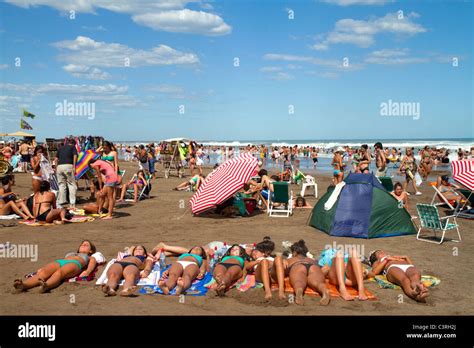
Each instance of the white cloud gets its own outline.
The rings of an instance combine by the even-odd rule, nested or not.
[[[399,35],[411,36],[428,31],[422,26],[412,20],[420,16],[413,12],[406,15],[395,13],[389,13],[383,17],[374,18],[367,20],[343,19],[336,22],[334,30],[330,32],[324,37],[316,42],[312,47],[314,50],[327,50],[330,45],[339,44],[352,44],[357,46],[366,48],[374,44],[376,35],[386,33]]]
[[[293,80],[294,78],[295,77],[291,74],[284,72],[278,72],[275,74],[273,74],[269,76],[270,79],[280,81]]]
[[[182,52],[165,45],[160,45],[147,50],[135,49],[119,43],[113,43],[99,42],[84,36],[79,36],[74,40],[67,40],[54,43],[53,46],[63,51],[58,57],[59,60],[68,63],[65,70],[73,74],[82,75],[81,77],[93,79],[104,79],[110,76],[99,69],[92,69],[99,67],[103,68],[122,67],[135,67],[146,66],[189,65],[198,64],[199,60],[196,54]]]
[[[85,30],[96,31],[107,31],[107,29],[101,25],[93,27],[87,26],[82,26],[81,28]]]
[[[321,0],[322,2],[336,5],[340,6],[361,5],[383,5],[390,2],[393,2],[393,0]]]
[[[97,68],[93,68],[82,65],[68,64],[69,65],[63,66],[63,70],[67,72],[76,77],[91,80],[105,80],[110,78],[110,74],[101,70]]]
[[[214,14],[208,13],[201,11],[195,11],[187,9],[180,10],[166,11],[151,13],[139,14],[132,17],[133,21],[139,24],[150,27],[154,30],[181,33],[190,33],[207,35],[212,36],[217,36],[230,34],[231,30],[230,26],[224,22],[222,18]]]
[[[7,68],[10,66],[7,64],[0,64],[0,70],[2,70]]]
[[[129,14],[136,23],[147,26],[156,30],[183,33],[191,33],[216,36],[229,34],[232,28],[218,15],[207,12],[185,9],[186,5],[190,3],[199,3],[202,9],[212,10],[212,6],[201,0],[163,0],[159,1],[153,0],[6,0],[6,2],[20,7],[27,8],[39,6],[48,6],[56,9],[60,11],[68,11],[73,10],[77,12],[88,13],[96,13],[96,9],[103,9],[114,12]]]
[[[261,68],[260,67],[259,71],[264,73],[275,72],[282,71],[283,69],[282,67],[272,66],[265,66]]]
[[[374,51],[369,54],[365,60],[366,63],[385,65],[394,65],[413,64],[426,63],[430,61],[428,58],[414,57],[408,56],[410,50],[405,48],[406,49],[385,49]]]
[[[347,66],[344,65],[344,60],[327,59],[317,58],[319,57],[304,56],[285,54],[280,54],[270,53],[263,56],[265,60],[277,61],[296,62],[303,63],[307,63],[337,70],[353,71],[362,68],[362,64],[358,63],[349,62]]]

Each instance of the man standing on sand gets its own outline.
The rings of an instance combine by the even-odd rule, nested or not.
[[[376,160],[376,165],[377,169],[376,173],[376,177],[381,177],[386,176],[386,157],[383,148],[382,144],[378,141],[374,146],[375,150]]]
[[[58,200],[60,205],[66,204],[67,190],[69,191],[69,201],[71,209],[75,207],[77,186],[75,178],[75,167],[78,155],[75,146],[75,142],[73,138],[70,138],[67,143],[60,147],[57,152],[55,159],[56,171],[56,175],[58,180],[59,192]]]
[[[26,173],[28,169],[28,165],[30,162],[30,152],[31,146],[24,140],[22,140],[19,148],[19,152],[21,156],[21,161],[20,159],[21,167],[21,171]]]

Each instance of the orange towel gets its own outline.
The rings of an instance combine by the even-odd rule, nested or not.
[[[331,297],[339,297],[340,295],[338,290],[336,286],[332,284],[331,285],[327,279],[326,282],[326,286],[330,293]],[[291,285],[288,277],[286,277],[284,282],[285,288],[285,292],[290,293],[294,293],[294,290]],[[352,287],[346,286],[348,291],[351,296],[358,297],[358,291]],[[369,300],[377,300],[376,296],[369,291],[370,290],[365,289],[365,293]],[[307,286],[305,293],[307,295],[321,296],[316,292]],[[272,285],[272,290],[278,290],[278,286],[275,282]]]

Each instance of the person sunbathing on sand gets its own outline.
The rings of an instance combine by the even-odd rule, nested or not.
[[[124,200],[126,192],[129,187],[133,187],[134,193],[134,198],[133,202],[137,203],[138,199],[138,193],[142,190],[145,185],[147,181],[145,177],[145,174],[143,170],[139,170],[126,185],[122,185],[120,198],[119,198],[118,202],[122,202]]]
[[[33,199],[33,214],[36,220],[41,223],[54,223],[61,224],[68,221],[71,217],[65,208],[56,209],[56,194],[50,191],[50,183],[47,181],[42,181],[38,192],[34,194]]]
[[[263,283],[265,292],[265,299],[272,299],[271,285],[272,281],[279,283],[279,299],[285,299],[286,297],[284,293],[284,271],[281,264],[282,263],[274,264],[274,259],[271,255],[275,248],[275,244],[270,237],[264,237],[262,241],[256,244],[255,249],[251,251],[251,256],[254,261],[249,261],[249,266],[254,272],[256,281]]]
[[[285,276],[289,276],[290,283],[295,291],[295,303],[299,305],[303,305],[303,295],[307,286],[316,291],[321,295],[320,305],[328,305],[330,301],[330,295],[325,283],[325,277],[318,264],[312,259],[307,257],[308,249],[304,240],[301,240],[291,245],[290,250],[292,254],[292,258],[285,259],[275,258],[275,262],[282,262],[285,270]]]
[[[230,286],[238,280],[243,279],[245,275],[245,271],[249,269],[249,262],[248,264],[249,257],[244,248],[234,243],[227,251],[216,265],[213,272],[213,276],[216,281],[216,286],[215,291],[218,296],[224,296],[226,291],[230,288]]]
[[[164,271],[162,276],[158,283],[158,285],[165,295],[169,294],[170,291],[176,287],[176,295],[179,295],[189,289],[192,283],[196,279],[202,279],[206,273],[207,267],[207,256],[203,247],[199,246],[195,246],[186,253],[180,255],[177,261],[173,262],[171,266],[168,270]]]
[[[147,278],[151,272],[154,262],[152,258],[148,256],[147,252],[144,246],[136,246],[131,249],[131,254],[125,257],[121,261],[117,261],[110,266],[107,272],[107,283],[102,285],[102,290],[106,296],[115,296],[120,282],[123,277],[125,281],[122,290],[119,294],[120,296],[131,297],[136,289],[136,284],[140,278]]]
[[[437,186],[439,190],[448,201],[455,201],[457,207],[461,202],[463,197],[454,189],[459,189],[459,186],[455,184],[450,183],[449,181],[449,177],[448,175],[444,175],[442,176],[438,176],[437,181]]]
[[[7,175],[2,178],[2,187],[0,187],[0,215],[8,215],[14,213],[19,215],[25,220],[34,219],[34,217],[23,200],[19,199],[17,195],[11,191],[11,187],[14,183],[14,175]]]
[[[331,284],[338,286],[340,297],[347,301],[350,301],[354,299],[348,292],[346,286],[357,287],[358,291],[358,299],[364,301],[368,299],[365,293],[363,268],[361,263],[361,259],[356,250],[352,247],[347,254],[339,250],[332,248],[323,250],[319,258],[318,263],[322,268],[322,271],[329,280]]]
[[[202,174],[196,174],[198,175],[194,175],[191,179],[180,184],[174,188],[172,190],[179,191],[185,190],[189,188],[196,190],[200,187],[205,178]]]
[[[40,293],[45,293],[59,286],[64,280],[78,276],[87,276],[95,269],[97,262],[91,255],[96,252],[96,247],[90,240],[84,240],[81,243],[77,251],[66,254],[64,258],[56,260],[39,269],[34,276],[25,280],[17,279],[14,282],[14,288],[19,292],[23,291],[40,286]]]
[[[426,302],[426,297],[430,296],[428,290],[421,281],[421,273],[413,264],[410,258],[406,256],[393,256],[386,254],[386,252],[382,250],[375,250],[369,254],[369,260],[372,267],[371,274],[376,275],[383,273],[389,282],[399,285],[407,296],[419,302]]]

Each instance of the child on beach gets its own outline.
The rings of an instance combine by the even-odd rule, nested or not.
[[[413,264],[410,258],[406,256],[394,256],[388,255],[384,250],[376,250],[370,253],[369,259],[372,269],[371,274],[376,275],[383,273],[386,276],[387,280],[401,287],[407,296],[419,302],[426,302],[426,299],[429,295],[429,290],[421,283],[421,273]]]
[[[336,185],[341,182],[342,182],[344,175],[343,165],[342,160],[342,148],[339,148],[334,154],[331,164],[334,168],[333,173],[333,181],[334,185]]]
[[[17,279],[14,282],[14,288],[19,292],[26,291],[29,289],[40,286],[40,293],[45,293],[59,286],[64,280],[78,276],[84,270],[90,273],[95,267],[97,262],[91,255],[96,252],[96,248],[94,244],[88,240],[81,241],[81,243],[77,251],[66,254],[64,258],[56,260],[39,269],[35,275],[25,280]]]
[[[400,205],[404,207],[407,211],[408,209],[408,196],[407,194],[403,189],[402,183],[398,182],[394,184],[394,189],[392,193],[391,191],[391,195],[400,202]]]

